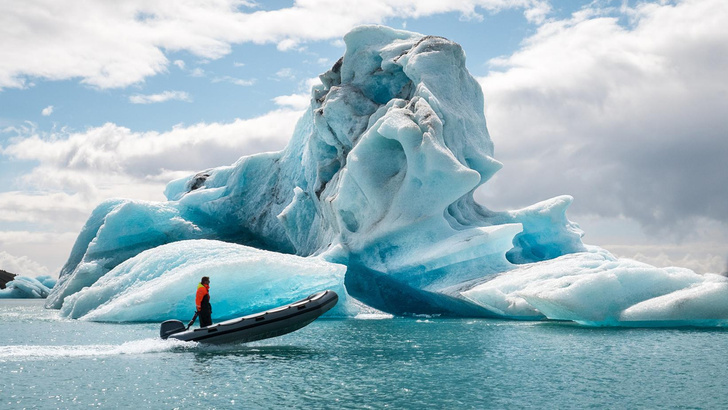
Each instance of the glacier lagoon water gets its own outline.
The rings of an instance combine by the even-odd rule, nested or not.
[[[157,323],[112,324],[72,320],[61,317],[58,311],[43,309],[41,300],[0,300],[0,408],[76,408],[87,407],[189,408],[197,405],[209,408],[525,408],[728,408],[728,336],[727,329],[650,329],[594,328],[554,322],[519,322],[482,319],[406,318],[318,320],[304,329],[282,337],[249,344],[213,347],[157,340]]]

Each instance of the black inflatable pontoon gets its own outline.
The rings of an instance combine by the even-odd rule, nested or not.
[[[162,339],[172,338],[187,341],[193,341],[218,344],[236,342],[249,342],[283,335],[299,329],[309,324],[324,313],[332,308],[338,301],[338,295],[329,289],[312,295],[294,303],[270,310],[226,321],[206,327],[190,330],[179,320],[168,320],[162,323],[160,333]]]

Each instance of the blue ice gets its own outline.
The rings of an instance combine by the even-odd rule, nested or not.
[[[35,278],[27,276],[16,276],[13,280],[6,283],[6,288],[1,290],[0,291],[0,299],[5,298],[45,298],[50,294],[51,290],[56,284],[56,280],[50,276],[39,276]]]
[[[720,325],[728,316],[717,297],[725,283],[723,279],[676,268],[662,269],[615,258],[605,251],[582,244],[583,231],[565,215],[573,199],[566,195],[548,199],[520,210],[493,211],[475,201],[472,194],[503,166],[496,160],[484,113],[482,89],[466,69],[463,48],[446,39],[378,26],[363,26],[345,35],[346,52],[311,91],[311,102],[284,151],[242,157],[233,165],[205,170],[167,184],[165,202],[114,200],[99,205],[83,228],[47,304],[69,316],[92,320],[141,321],[187,317],[193,285],[203,273],[222,278],[218,292],[225,295],[214,308],[220,319],[275,303],[303,297],[317,287],[333,287],[347,298],[338,314],[355,314],[360,304],[394,314],[432,314],[530,319],[568,319],[588,325],[692,323]],[[257,257],[247,257],[256,247]]]
[[[341,296],[339,302],[328,316],[350,316],[358,311],[357,306],[347,300],[344,285],[345,266],[314,257],[305,258],[293,255],[275,253],[241,245],[211,240],[187,240],[164,245],[145,251],[121,264],[93,284],[67,297],[61,308],[61,313],[66,316],[85,320],[115,322],[144,321],[160,321],[172,318],[188,321],[195,312],[195,290],[202,276],[209,276],[211,281],[210,293],[214,320],[223,320],[261,311],[295,301],[301,293],[309,295],[321,289],[331,289]]]

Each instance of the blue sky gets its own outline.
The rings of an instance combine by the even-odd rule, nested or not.
[[[637,258],[660,266],[676,264],[704,272],[724,270],[728,249],[728,170],[723,161],[728,152],[728,60],[727,5],[721,0],[551,2],[544,0],[474,0],[446,2],[369,0],[360,2],[304,1],[257,2],[221,0],[199,4],[193,1],[167,2],[80,3],[39,0],[0,4],[0,171],[0,268],[27,274],[57,274],[92,207],[112,196],[162,201],[165,182],[202,169],[230,164],[243,155],[284,147],[305,104],[311,83],[344,53],[343,35],[358,24],[380,24],[448,38],[464,46],[468,68],[484,88],[488,126],[503,170],[475,196],[490,209],[516,209],[566,192],[576,198],[568,215],[587,232],[584,242],[603,246],[621,256]]]
[[[103,89],[79,84],[78,77],[54,82],[46,79],[28,78],[35,84],[30,87],[4,89],[0,96],[3,126],[19,126],[30,120],[46,131],[61,126],[79,130],[112,122],[140,131],[168,129],[177,124],[191,124],[199,122],[221,122],[240,117],[251,117],[261,115],[276,108],[274,97],[300,92],[306,89],[306,80],[325,72],[343,53],[345,48],[338,37],[319,41],[308,42],[299,50],[279,51],[276,43],[258,44],[249,43],[231,44],[229,53],[217,59],[205,59],[186,51],[165,53],[170,63],[162,73],[144,78],[141,82],[125,87]],[[515,50],[523,39],[535,31],[536,26],[527,22],[520,7],[496,12],[481,11],[482,18],[464,18],[460,12],[450,12],[415,19],[387,18],[381,23],[425,34],[434,33],[460,43],[467,52],[469,69],[475,77],[488,74],[488,61],[495,57],[506,55]],[[129,101],[131,96],[158,94],[172,90],[187,93],[189,100],[173,99],[166,103],[135,104]],[[44,117],[41,110],[53,105],[53,114]],[[287,7],[293,2],[275,2]]]

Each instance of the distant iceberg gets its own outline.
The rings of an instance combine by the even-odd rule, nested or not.
[[[315,286],[334,288],[346,301],[336,314],[356,315],[362,305],[397,315],[414,314],[572,320],[589,325],[664,323],[723,325],[728,313],[712,295],[725,289],[725,278],[699,275],[684,269],[662,269],[615,258],[606,251],[582,244],[582,230],[565,216],[573,198],[562,195],[516,211],[492,211],[475,202],[473,193],[502,167],[493,157],[493,145],[486,127],[482,89],[466,69],[462,47],[446,39],[376,26],[362,26],[345,35],[346,53],[312,90],[310,107],[299,121],[287,147],[283,151],[242,157],[234,165],[210,169],[169,183],[164,193],[169,201],[160,203],[117,199],[103,203],[90,215],[46,304],[68,316],[96,320],[137,321],[188,317],[191,295],[201,272],[219,282],[213,317],[226,318],[263,307],[264,300],[286,302],[307,296]]]
[[[6,283],[5,289],[0,289],[0,299],[44,298],[45,298],[50,294],[51,290],[56,284],[56,280],[50,276],[39,276],[35,278],[24,276],[15,276],[12,280]]]

